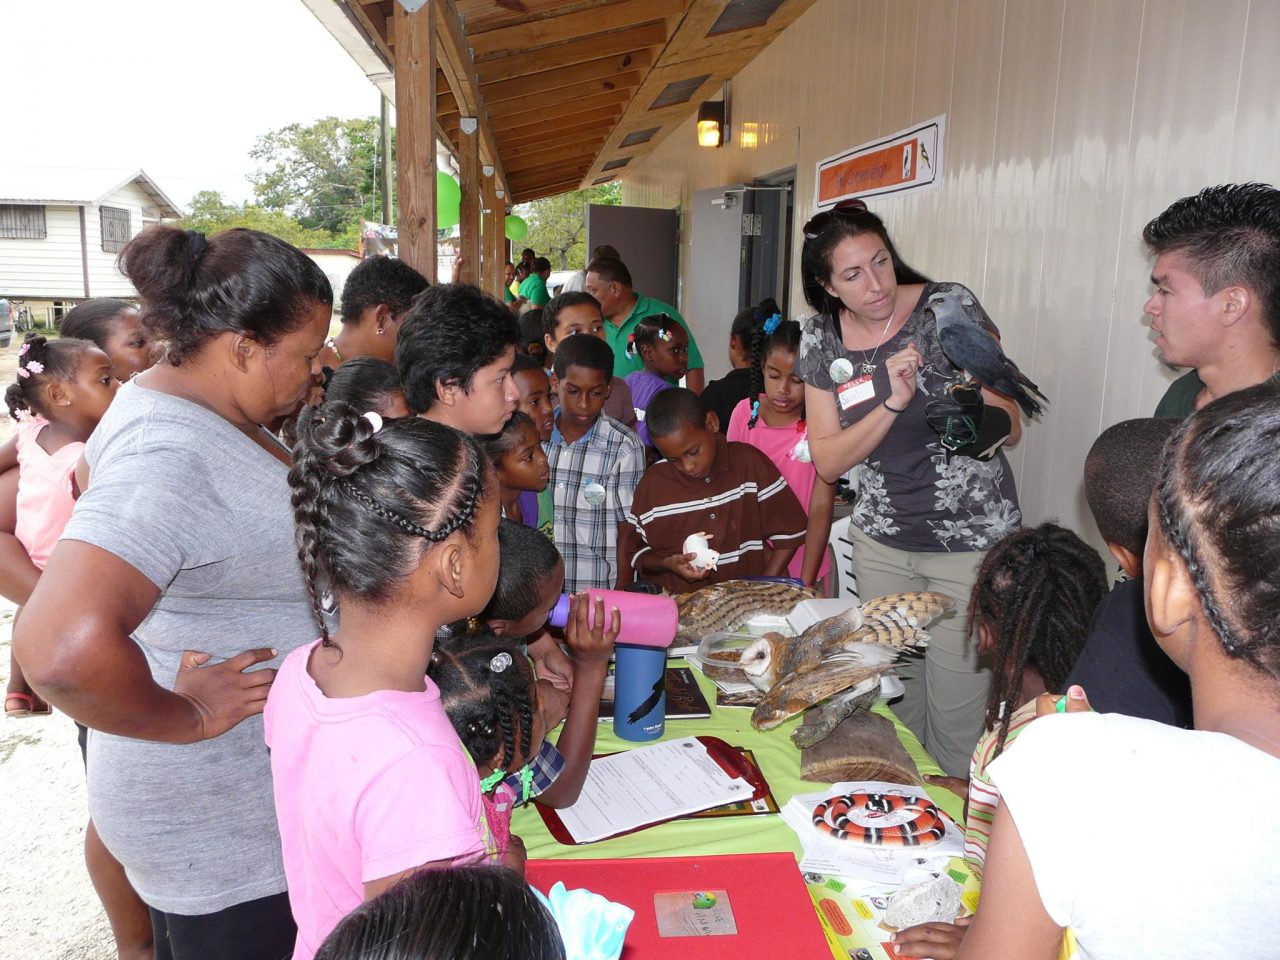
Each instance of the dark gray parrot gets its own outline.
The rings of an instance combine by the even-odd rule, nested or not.
[[[1037,386],[1005,355],[995,338],[999,333],[974,297],[964,287],[944,285],[929,297],[926,308],[935,318],[939,343],[943,352],[952,363],[982,385],[1014,399],[1028,417],[1035,417],[1043,410],[1037,399],[1048,402]]]

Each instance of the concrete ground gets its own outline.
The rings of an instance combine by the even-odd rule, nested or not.
[[[84,830],[88,819],[84,776],[73,723],[62,713],[48,717],[0,720],[0,822],[3,826],[4,844],[0,859],[0,960],[111,960],[116,954],[107,921],[90,883],[83,859]],[[8,679],[14,605],[0,599],[0,682]]]

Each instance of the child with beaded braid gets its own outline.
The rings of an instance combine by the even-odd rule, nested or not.
[[[820,480],[809,453],[803,382],[795,373],[801,326],[774,313],[755,327],[751,337],[751,378],[748,396],[734,407],[726,433],[727,441],[746,443],[759,449],[774,463],[808,516],[804,546],[795,554],[788,567],[788,574],[810,586],[827,576],[830,566],[827,548],[833,516],[835,484]]]
[[[440,692],[441,702],[464,747],[475,760],[488,824],[499,853],[509,863],[524,856],[520,839],[510,834],[510,819],[515,804],[528,801],[532,772],[527,764],[537,754],[546,733],[537,707],[536,678],[516,639],[485,633],[437,641],[428,675]],[[518,793],[507,779],[510,772],[518,772],[520,786]]]
[[[476,769],[450,723],[435,683],[426,676],[440,626],[478,613],[488,601],[497,579],[498,495],[488,460],[469,437],[447,426],[420,418],[387,419],[340,404],[305,408],[299,422],[294,465],[289,475],[302,568],[316,611],[319,639],[287,656],[273,684],[264,715],[290,903],[298,928],[295,958],[309,960],[337,922],[352,909],[417,869],[497,854],[483,814]],[[331,635],[321,607],[326,594],[336,601],[342,626]]]
[[[979,651],[991,658],[993,674],[983,736],[979,739],[972,757],[965,818],[965,858],[981,879],[991,825],[1000,796],[986,769],[1036,717],[1036,697],[1047,692],[1066,692],[1066,680],[1083,647],[1095,611],[1106,595],[1107,583],[1104,566],[1098,553],[1073,532],[1051,523],[1014,532],[991,548],[979,569],[969,603],[968,633],[978,632]],[[900,932],[894,945],[901,956],[952,956],[939,950],[939,937],[949,938],[953,947],[964,935],[963,926],[937,923]],[[931,782],[962,793],[966,781],[946,777],[926,777]]]

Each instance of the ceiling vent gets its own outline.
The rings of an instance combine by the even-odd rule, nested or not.
[[[673,82],[667,85],[652,103],[649,109],[652,110],[688,102],[703,84],[709,79],[710,75],[704,75],[697,77]]]
[[[710,37],[746,29],[763,26],[782,4],[785,0],[730,0],[706,35]]]
[[[626,157],[607,162],[601,169],[604,171],[619,169],[626,166],[632,157]]]
[[[660,127],[655,127],[644,130],[636,131],[629,134],[622,140],[620,146],[625,147],[646,143],[659,131]]]

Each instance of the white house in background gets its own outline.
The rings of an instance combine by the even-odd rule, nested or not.
[[[78,301],[92,297],[136,295],[132,287],[116,268],[116,256],[125,243],[148,225],[183,215],[180,209],[143,170],[0,166],[0,298],[36,301]]]
[[[312,259],[326,275],[332,287],[334,301],[333,305],[334,313],[338,312],[343,289],[350,274],[361,261],[359,253],[353,250],[338,248],[302,248],[302,252]]]

